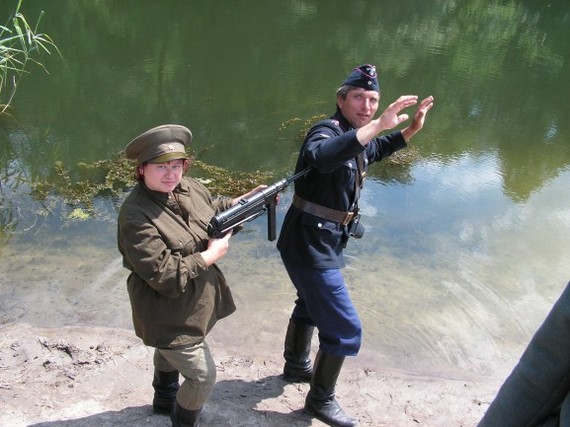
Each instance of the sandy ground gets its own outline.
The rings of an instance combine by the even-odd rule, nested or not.
[[[425,268],[383,255],[380,268],[363,254],[359,254],[345,274],[364,325],[363,347],[357,357],[347,359],[338,382],[337,398],[346,411],[360,420],[360,426],[476,426],[501,384],[565,284],[535,291],[524,288],[518,289],[481,287],[479,281],[459,280],[453,274],[429,265]],[[133,332],[125,280],[127,274],[113,246],[100,248],[95,243],[74,251],[67,235],[46,250],[34,243],[5,246],[0,263],[0,427],[41,426],[95,427],[116,426],[170,426],[169,417],[152,414],[152,349],[145,347]],[[202,427],[305,427],[325,425],[302,412],[308,384],[288,384],[281,379],[283,339],[295,293],[271,244],[245,239],[234,243],[234,252],[221,266],[232,288],[238,310],[217,324],[207,339],[218,367],[218,379],[213,395],[204,408]],[[313,356],[319,342],[313,339]]]
[[[0,396],[3,406],[0,416],[0,426],[170,426],[168,417],[153,414],[151,408],[152,349],[147,348],[129,330],[98,328],[41,328],[14,323],[3,326],[0,330]],[[362,426],[475,426],[497,390],[498,382],[469,380],[464,381],[415,375],[409,372],[377,371],[358,362],[358,358],[346,364],[337,387],[337,397],[346,411],[359,419]],[[276,360],[274,354],[252,354],[245,348],[238,354],[226,352],[213,337],[210,342],[218,368],[218,379],[213,396],[204,409],[202,426],[282,426],[303,427],[325,425],[304,414],[302,408],[307,384],[288,384],[280,378],[281,360]]]

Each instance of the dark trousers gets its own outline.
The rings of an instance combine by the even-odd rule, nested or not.
[[[341,271],[337,269],[319,269],[287,263],[283,260],[286,269],[293,284],[298,292],[291,318],[295,323],[316,326],[318,330],[320,349],[328,354],[339,356],[353,356],[357,354],[361,346],[362,334],[362,325],[347,289]]]

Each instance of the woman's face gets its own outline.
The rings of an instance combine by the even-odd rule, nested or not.
[[[184,172],[184,159],[177,159],[168,162],[155,164],[149,163],[143,166],[142,175],[146,186],[152,190],[167,193],[171,193],[180,182]]]

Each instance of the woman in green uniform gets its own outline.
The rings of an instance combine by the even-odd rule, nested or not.
[[[121,206],[118,221],[118,248],[123,257],[123,264],[131,273],[127,280],[135,332],[145,344],[154,348],[153,408],[155,412],[170,413],[173,426],[197,426],[202,408],[212,392],[216,377],[216,368],[205,338],[217,321],[231,314],[236,308],[229,288],[222,273],[215,263],[228,252],[230,233],[219,239],[208,239],[207,227],[212,216],[230,207],[262,186],[239,198],[213,197],[200,181],[184,176],[189,166],[185,147],[193,140],[189,128],[178,125],[162,125],[147,131],[130,142],[125,149],[126,157],[135,161],[138,183]],[[179,387],[179,373],[184,379]]]

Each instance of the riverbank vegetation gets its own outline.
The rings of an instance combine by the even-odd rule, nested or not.
[[[59,53],[57,46],[49,35],[39,31],[41,20],[44,14],[40,13],[33,27],[21,11],[23,0],[19,0],[14,13],[7,21],[5,25],[0,25],[0,114],[5,114],[11,102],[14,97],[20,81],[27,72],[30,63],[34,64],[47,73],[47,69],[39,59],[43,54]]]

